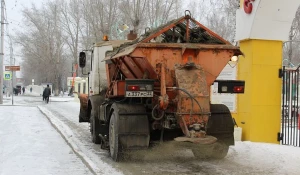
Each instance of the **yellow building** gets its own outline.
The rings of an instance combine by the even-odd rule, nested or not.
[[[238,96],[238,108],[237,112],[234,116],[238,124],[243,130],[242,140],[261,142],[278,143],[277,135],[280,133],[281,111],[281,84],[282,80],[279,76],[279,69],[282,68],[282,42],[288,40],[289,31],[297,9],[300,4],[300,0],[291,0],[287,1],[279,0],[241,0],[240,9],[237,10],[236,29],[236,40],[238,40],[242,51],[245,54],[245,58],[240,58],[238,70],[238,79],[246,81],[245,94]]]

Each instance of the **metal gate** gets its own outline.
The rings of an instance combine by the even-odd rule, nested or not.
[[[295,68],[289,68],[283,67],[282,72],[281,70],[282,86],[282,103],[281,107],[282,111],[281,116],[281,134],[278,134],[278,141],[281,141],[282,146],[283,145],[291,145],[300,147],[300,118],[298,117],[300,112],[299,105],[300,107],[300,102],[299,93],[300,83],[299,79],[300,77],[299,73],[300,73],[299,67]]]

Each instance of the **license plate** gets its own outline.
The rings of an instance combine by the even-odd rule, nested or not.
[[[153,97],[153,91],[126,91],[126,97]]]

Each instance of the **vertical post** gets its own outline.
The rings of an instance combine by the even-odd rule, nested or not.
[[[9,39],[10,51],[10,66],[13,66],[14,65],[13,60],[13,51],[12,40],[10,36],[11,35],[8,35]],[[15,76],[13,76],[14,72],[15,71],[11,71],[12,77],[12,81],[10,83],[11,89],[12,91],[9,93],[13,94],[13,89],[14,80]]]
[[[13,98],[14,94],[14,90],[13,92],[14,85],[13,81],[14,77],[13,75],[14,71],[10,71],[12,72],[12,80],[11,78],[12,84],[12,105],[14,105],[14,100]]]
[[[0,104],[3,104],[3,69],[4,55],[3,51],[4,45],[4,0],[1,0],[1,40],[0,57],[0,92],[1,90],[0,95]]]
[[[189,17],[187,20],[186,33],[186,42],[189,43],[190,36],[188,35],[190,35],[189,32],[189,19],[190,21]]]

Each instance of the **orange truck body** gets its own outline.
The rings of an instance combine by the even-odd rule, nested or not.
[[[242,54],[239,47],[234,46],[229,43],[193,19],[189,16],[185,16],[155,32],[137,43],[127,47],[115,54],[106,58],[105,61],[110,60],[115,64],[106,64],[107,78],[109,88],[106,94],[106,98],[113,98],[125,95],[125,80],[117,80],[115,76],[117,71],[121,71],[126,79],[151,79],[158,80],[154,86],[155,97],[153,99],[154,104],[159,104],[160,109],[176,113],[177,119],[182,130],[186,136],[191,136],[187,129],[188,126],[199,123],[207,123],[210,113],[210,87],[233,56]],[[183,23],[188,24],[192,22],[207,31],[206,33],[222,44],[184,43],[154,43],[150,41],[177,25]],[[188,95],[182,92],[172,89],[172,87],[177,87],[182,88],[189,92],[201,105],[192,105],[192,100],[190,100]],[[192,64],[195,66],[188,69],[183,69],[184,65]],[[198,133],[193,137],[205,137],[206,134]],[[186,38],[190,37],[188,31]],[[186,27],[187,32],[190,27]]]
[[[151,141],[172,140],[202,144],[209,144],[216,156],[221,158],[226,156],[229,146],[235,144],[233,135],[234,125],[231,114],[227,106],[220,104],[210,104],[210,88],[214,83],[221,72],[231,59],[242,54],[239,47],[234,46],[186,14],[186,15],[150,31],[146,31],[143,35],[132,41],[125,40],[107,41],[95,44],[91,50],[91,69],[88,80],[90,92],[88,96],[80,95],[81,108],[78,122],[90,122],[90,129],[93,143],[101,143],[101,148],[109,149],[113,160],[118,161],[124,150],[128,149],[147,148]],[[244,93],[244,83],[233,80],[222,82],[218,80],[218,92],[227,93]],[[85,67],[86,61],[86,53],[81,51],[79,64],[81,68]],[[196,157],[200,157],[204,154],[197,148],[192,150]],[[220,149],[220,143],[224,143],[224,149]],[[171,132],[166,134],[165,129]],[[216,145],[215,149],[212,144]]]

